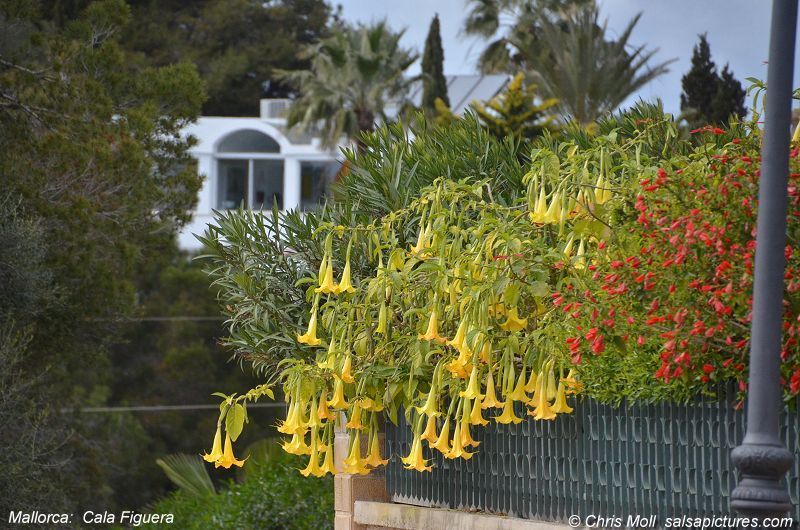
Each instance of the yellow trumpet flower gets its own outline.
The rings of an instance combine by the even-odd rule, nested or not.
[[[588,212],[588,206],[586,198],[586,193],[585,195],[582,189],[580,189],[575,200],[575,204],[574,208],[570,214],[570,217],[575,217],[583,213]]]
[[[348,352],[345,358],[340,378],[346,383],[351,384],[355,382],[355,380],[351,373],[352,367],[352,355]]]
[[[337,290],[338,294],[345,293],[353,293],[357,290],[353,286],[351,282],[351,268],[349,259],[348,259],[343,270],[342,277]]]
[[[461,430],[461,422],[457,421],[455,427],[452,446],[449,452],[444,455],[448,459],[462,458],[466,460],[470,459],[474,453],[470,453],[465,450],[462,443]]]
[[[444,343],[447,340],[439,335],[438,326],[438,312],[434,309],[431,313],[427,329],[425,333],[418,336],[419,340],[435,341]]]
[[[381,303],[379,311],[378,321],[378,325],[375,330],[375,334],[376,333],[386,334],[387,330],[387,309],[385,301]]]
[[[333,398],[326,404],[331,408],[340,410],[348,408],[348,404],[345,399],[344,394],[344,388],[343,381],[337,377],[334,386],[334,393]]]
[[[596,185],[595,194],[595,202],[600,205],[601,205],[609,201],[613,197],[611,190],[607,188],[607,184],[602,174],[601,174],[597,181]]]
[[[318,477],[324,476],[325,472],[319,465],[319,456],[316,428],[312,433],[312,439],[309,462],[306,468],[300,471],[302,475],[307,477],[311,475]]]
[[[507,331],[514,332],[522,330],[527,326],[528,320],[527,318],[520,318],[518,314],[518,310],[516,306],[507,311],[507,320],[503,323],[500,324],[501,329]]]
[[[567,393],[574,394],[578,393],[582,390],[583,386],[581,382],[575,379],[575,370],[571,368],[566,377],[560,380],[565,383]]]
[[[322,465],[320,469],[323,475],[329,473],[335,475],[336,471],[334,464],[333,455],[334,451],[329,450],[325,452],[325,457]]]
[[[366,411],[379,412],[383,410],[384,408],[383,404],[369,397],[364,397],[360,399],[359,398],[358,403],[361,408]]]
[[[495,421],[502,424],[508,424],[512,423],[516,424],[520,423],[522,419],[516,416],[513,408],[514,400],[507,398],[503,407],[503,413],[499,416],[495,417]]]
[[[469,381],[466,390],[459,392],[459,397],[470,399],[475,399],[483,396],[480,392],[480,385],[478,381],[477,371],[478,372],[477,366],[473,366],[471,372]]]
[[[547,393],[545,377],[543,372],[540,372],[538,379],[536,395],[536,405],[534,410],[527,413],[529,415],[533,416],[535,420],[550,420],[555,419],[556,415],[551,409],[547,397]]]
[[[494,381],[492,372],[490,367],[488,371],[486,383],[486,391],[485,398],[482,403],[482,408],[485,409],[492,407],[497,408],[503,408],[504,404],[497,399],[496,394]]]
[[[536,389],[537,377],[535,370],[531,369],[530,375],[528,380],[524,388],[525,392],[529,393],[533,393]]]
[[[427,395],[425,404],[421,407],[415,407],[420,414],[423,414],[429,417],[435,417],[441,414],[438,410],[437,403],[437,397],[438,391],[433,385]]]
[[[422,472],[432,470],[432,466],[427,466],[427,461],[423,459],[422,445],[419,437],[415,437],[412,443],[410,454],[402,460],[405,465],[405,469],[411,469]]]
[[[224,451],[222,457],[215,462],[215,467],[222,467],[228,470],[233,465],[240,467],[242,467],[248,457],[243,460],[236,459],[233,453],[232,444],[230,434],[226,432]]]
[[[425,440],[431,444],[435,442],[437,438],[436,427],[436,416],[429,416],[427,420],[426,427],[424,431],[420,437],[420,439]]]
[[[312,308],[312,312],[307,332],[304,334],[297,337],[298,342],[311,346],[317,346],[322,342],[317,336],[317,307],[316,302]]]
[[[561,211],[561,192],[556,192],[553,197],[551,202],[544,216],[543,222],[547,224],[554,224],[559,223],[560,219]]]
[[[282,447],[284,451],[290,454],[301,455],[306,455],[310,454],[311,448],[305,442],[305,435],[299,432],[292,435],[292,439],[288,442],[283,443]]]
[[[447,454],[450,450],[449,438],[450,430],[450,419],[451,418],[447,417],[443,425],[438,438],[431,446],[430,444],[431,449],[439,450],[443,454]]]
[[[323,281],[318,288],[315,289],[315,293],[330,294],[336,294],[339,288],[335,283],[333,279],[333,267],[331,259],[329,255],[325,271],[325,276]]]
[[[286,420],[278,427],[278,431],[285,434],[293,434],[302,430],[303,428],[303,419],[300,410],[300,400],[293,400],[289,407]]]
[[[506,397],[506,399],[511,399],[515,401],[527,401],[528,397],[526,393],[526,367],[524,364],[520,373],[516,384],[512,391]]]
[[[327,398],[327,394],[326,390],[323,390],[320,397],[318,406],[316,411],[317,417],[320,420],[334,421],[335,417],[328,407]]]
[[[528,214],[532,222],[538,224],[544,224],[546,218],[547,210],[546,193],[545,195],[544,185],[540,190],[539,195],[534,204],[534,210]]]
[[[347,428],[358,430],[364,429],[365,427],[361,422],[361,407],[357,405],[353,405],[353,411],[349,420],[346,425]]]
[[[380,466],[388,464],[388,459],[382,459],[380,451],[378,435],[377,433],[373,433],[372,440],[370,444],[370,451],[365,461],[367,465],[376,468]]]
[[[470,446],[475,447],[479,446],[480,442],[477,441],[472,438],[469,427],[470,423],[462,421],[461,426],[461,446],[465,448]]]
[[[570,235],[564,248],[563,253],[566,259],[570,259],[571,257],[572,252],[574,244],[574,234],[570,234]]]
[[[215,462],[221,459],[223,455],[222,445],[221,440],[221,427],[222,426],[218,425],[213,442],[211,453],[201,455],[206,462]]]
[[[547,376],[546,385],[547,399],[551,400],[555,399],[557,393],[556,380],[551,361],[549,370]]]
[[[367,474],[369,471],[364,460],[361,456],[361,452],[360,443],[361,435],[357,433],[356,434],[353,439],[350,452],[347,458],[343,462],[345,466],[345,472],[352,474]]]
[[[465,317],[460,323],[455,335],[452,340],[447,341],[446,344],[453,347],[463,356],[467,356],[472,355],[466,341],[467,329],[468,323]]]
[[[576,256],[576,259],[573,267],[577,270],[584,270],[586,267],[585,252],[585,248],[584,241],[585,240],[581,239],[579,245]]]
[[[483,408],[482,405],[481,398],[476,398],[472,405],[472,409],[469,418],[469,423],[473,425],[479,425],[484,426],[490,423],[482,416],[482,412]]]
[[[558,386],[555,401],[551,409],[554,413],[558,414],[565,413],[569,413],[573,412],[573,408],[568,405],[566,401],[566,386],[562,381]]]

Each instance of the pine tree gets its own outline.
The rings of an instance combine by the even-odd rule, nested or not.
[[[431,22],[425,45],[422,61],[423,85],[422,107],[426,112],[435,113],[436,109],[436,98],[440,99],[448,108],[450,104],[447,92],[447,83],[443,71],[443,65],[444,57],[440,32],[440,22],[436,14]]]
[[[524,85],[524,75],[519,72],[510,82],[505,92],[485,103],[475,102],[472,106],[483,125],[487,127],[492,134],[499,138],[509,136],[531,138],[541,135],[545,130],[552,129],[557,116],[553,113],[559,101],[553,98],[544,100],[540,103],[535,103],[537,89],[535,85]]]
[[[746,93],[741,84],[732,74],[727,63],[718,79],[718,87],[712,102],[712,122],[718,124],[726,124],[731,116],[734,115],[741,119],[746,115],[746,108],[744,103]]]
[[[711,59],[710,49],[705,33],[699,36],[699,42],[694,48],[693,55],[691,60],[692,66],[689,72],[682,77],[681,111],[686,115],[690,125],[703,125],[711,122],[712,104],[716,94],[719,80],[715,64]]]

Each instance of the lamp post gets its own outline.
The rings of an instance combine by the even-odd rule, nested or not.
[[[779,418],[782,407],[781,388],[779,384],[785,257],[787,190],[793,69],[798,0],[773,0],[769,53],[764,134],[761,156],[761,177],[759,189],[750,362],[747,408],[747,428],[743,443],[732,451],[732,459],[742,478],[732,494],[731,507],[743,515],[763,518],[785,515],[791,507],[790,498],[782,479],[794,459],[780,439]]]

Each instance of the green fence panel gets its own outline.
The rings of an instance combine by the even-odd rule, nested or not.
[[[656,516],[658,522],[668,517],[702,517],[730,515],[729,498],[736,481],[735,471],[730,461],[730,451],[742,441],[745,428],[745,412],[735,409],[731,400],[612,406],[584,398],[577,401],[572,414],[558,416],[554,421],[533,421],[518,402],[517,416],[527,418],[518,425],[491,424],[489,429],[472,427],[473,437],[481,442],[477,453],[469,461],[444,459],[440,453],[425,449],[425,458],[432,458],[433,472],[425,473],[405,470],[399,458],[410,452],[412,434],[401,415],[399,425],[386,424],[386,450],[392,455],[386,470],[387,487],[393,502],[496,513],[524,518],[565,521],[572,515],[623,516],[623,525],[629,515]],[[800,419],[797,412],[786,410],[782,417],[782,437],[788,448],[796,453],[800,440]],[[787,478],[795,521],[800,521],[800,461],[796,458]]]

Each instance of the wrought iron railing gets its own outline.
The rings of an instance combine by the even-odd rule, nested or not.
[[[729,452],[740,443],[744,432],[744,414],[729,401],[699,401],[688,404],[664,403],[615,407],[598,403],[590,399],[579,399],[572,414],[559,415],[554,421],[535,421],[529,417],[518,425],[491,424],[489,429],[473,428],[473,437],[481,442],[477,453],[469,460],[448,460],[426,451],[425,456],[433,458],[434,470],[428,474],[405,470],[398,457],[409,453],[412,434],[402,417],[398,426],[388,424],[386,431],[387,449],[392,456],[386,470],[387,488],[393,502],[498,513],[525,518],[565,521],[571,516],[654,516],[663,523],[667,517],[730,516],[729,499],[736,480]],[[781,421],[783,441],[794,453],[800,448],[800,418],[796,412],[784,411]],[[796,458],[787,478],[795,521],[800,521],[800,459]],[[516,414],[522,418],[524,411],[520,403]]]

